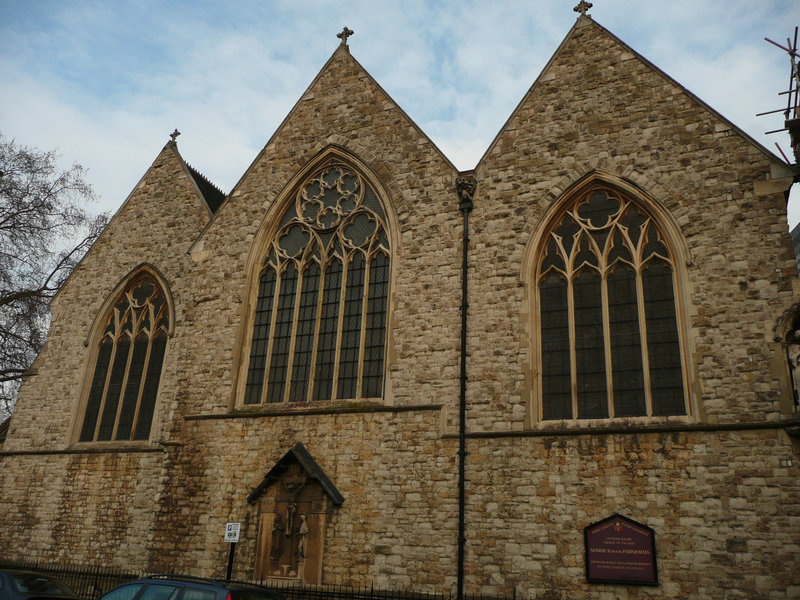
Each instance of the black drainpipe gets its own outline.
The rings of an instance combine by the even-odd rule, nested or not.
[[[467,342],[468,293],[469,214],[473,207],[473,197],[476,187],[476,180],[472,175],[467,176],[459,176],[456,181],[456,188],[460,199],[459,208],[463,216],[462,259],[462,283],[461,328],[460,384],[459,425],[459,448],[458,455],[459,459],[458,498],[458,552],[457,575],[457,600],[463,600],[464,588],[465,529],[465,478],[466,434]]]

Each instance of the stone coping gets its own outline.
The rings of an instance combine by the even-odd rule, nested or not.
[[[566,437],[600,435],[632,435],[643,434],[775,430],[784,429],[790,437],[800,438],[800,417],[785,421],[771,422],[733,423],[710,424],[706,423],[595,427],[566,429],[544,429],[520,431],[498,431],[468,432],[466,438],[476,439],[542,437]],[[319,414],[341,414],[392,413],[435,410],[441,409],[444,405],[415,405],[398,407],[349,407],[320,409],[310,409],[302,411],[275,411],[246,414],[231,413],[185,416],[185,420],[214,420],[314,415]],[[157,446],[136,444],[106,445],[99,447],[82,446],[58,450],[34,450],[0,451],[1,456],[98,454],[113,453],[158,453],[165,452],[169,446],[182,446],[184,443],[163,441]],[[459,434],[442,434],[442,439],[457,439]]]
[[[63,455],[86,454],[113,454],[136,453],[160,453],[165,452],[164,446],[175,445],[168,442],[164,443],[158,442],[159,446],[136,444],[127,444],[123,443],[112,445],[104,445],[97,447],[87,446],[76,446],[64,449],[52,450],[32,450],[0,451],[0,457],[7,456],[42,455]]]
[[[568,429],[556,429],[552,428],[544,429],[513,431],[494,431],[468,432],[465,437],[475,439],[533,437],[558,437],[604,435],[628,435],[658,433],[682,433],[769,430],[785,429],[790,437],[800,437],[800,418],[792,418],[791,420],[771,422],[763,421],[748,423],[693,423],[638,425],[617,425],[585,427],[586,428],[575,427]],[[444,434],[442,438],[457,438],[458,434]]]
[[[258,410],[237,409],[226,413],[200,414],[183,416],[185,420],[208,420],[243,419],[277,417],[291,417],[311,415],[329,415],[375,413],[394,413],[418,411],[433,411],[442,409],[444,404],[430,404],[395,406],[345,404],[340,406],[331,406],[291,409],[293,408]]]

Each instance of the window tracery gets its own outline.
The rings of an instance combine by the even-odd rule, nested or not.
[[[675,262],[664,233],[644,207],[613,188],[598,184],[580,194],[567,204],[544,237],[542,253],[536,272],[541,368],[539,379],[539,413],[542,420],[603,419],[619,417],[687,415],[687,403],[676,302]]]
[[[285,211],[271,243],[259,277],[244,394],[243,404],[288,403],[378,397],[382,396],[390,259],[389,246],[384,211],[374,190],[357,171],[337,160],[332,160],[312,173],[300,186],[291,205]]]
[[[142,274],[132,279],[105,318],[102,335],[98,344],[97,354],[79,437],[79,442],[147,440],[150,434],[169,328],[168,308],[163,291],[153,277],[148,274]]]

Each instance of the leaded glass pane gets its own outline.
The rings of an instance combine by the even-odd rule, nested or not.
[[[301,225],[295,225],[283,231],[279,240],[279,245],[284,251],[288,255],[293,257],[298,255],[304,247],[308,245],[310,237],[309,233]]]
[[[112,368],[107,390],[103,412],[97,437],[97,441],[107,441],[112,439],[112,435],[117,414],[117,409],[126,371],[129,351],[131,345],[127,335],[123,335],[121,339],[118,340]]]
[[[151,341],[150,359],[148,363],[137,422],[134,436],[134,440],[145,440],[149,438],[160,379],[167,342],[165,334],[161,333]]]
[[[256,308],[254,327],[251,342],[250,361],[247,375],[244,404],[255,404],[260,403],[263,386],[271,320],[274,291],[277,278],[274,269],[269,268],[261,274],[259,292]]]
[[[143,333],[138,336],[134,343],[129,370],[118,427],[115,439],[120,440],[128,440],[130,437],[141,384],[141,380],[146,358],[149,342],[147,335]]]
[[[542,376],[542,416],[544,420],[572,418],[572,405],[568,301],[568,291],[567,282],[552,271],[540,284]]]
[[[632,264],[633,264],[633,256],[629,247],[628,247],[622,234],[619,230],[616,230],[612,240],[612,246],[608,255],[608,263],[613,269],[615,261],[622,260]]]
[[[389,257],[380,252],[370,263],[369,282],[369,295],[368,299],[364,351],[363,397],[380,397],[382,393],[382,382],[388,290],[389,276]]]
[[[588,234],[584,234],[581,238],[577,253],[573,263],[576,270],[580,269],[584,265],[598,266],[598,258],[593,249]]]
[[[614,405],[614,415],[618,417],[642,415],[646,414],[645,390],[642,363],[642,355],[635,273],[632,268],[621,266],[609,276],[607,282],[609,309],[609,319]]]
[[[555,239],[551,239],[547,246],[547,253],[541,265],[540,271],[544,273],[551,267],[557,268],[563,271],[566,269],[563,259],[559,253]]]
[[[575,333],[576,374],[578,409],[578,418],[608,418],[603,328],[601,282],[599,275],[591,269],[584,269],[573,282]]]
[[[621,224],[628,230],[628,234],[635,246],[638,245],[641,234],[641,229],[647,219],[646,215],[642,215],[641,213],[634,204],[629,203],[624,216],[621,221]]]
[[[259,300],[254,317],[254,332],[251,340],[250,359],[243,399],[244,404],[260,403],[262,381],[266,381],[268,402],[297,402],[355,398],[360,395],[379,396],[383,387],[384,351],[388,298],[389,248],[383,209],[374,191],[356,171],[332,159],[299,184],[292,205],[282,217],[280,231],[266,251],[266,264],[284,274],[274,283],[273,294],[278,289],[278,306],[271,309]],[[289,306],[288,278],[292,269],[295,280],[301,272],[299,293],[290,295],[298,304]],[[273,310],[271,330],[266,310]],[[287,394],[287,377],[291,381]],[[367,280],[367,264],[371,274]]]
[[[560,227],[555,232],[561,239],[565,251],[568,255],[571,253],[575,235],[581,230],[568,215],[563,220]]]
[[[280,291],[279,291],[272,353],[267,384],[267,402],[282,402],[286,382],[292,330],[294,318],[295,301],[298,273],[294,263],[290,263],[280,278]]]
[[[363,294],[365,271],[365,263],[362,255],[357,253],[348,267],[347,272],[347,280],[343,313],[341,352],[339,364],[339,373],[337,398],[346,399],[357,397],[358,370],[363,302]]]
[[[648,352],[653,403],[653,414],[661,416],[685,414],[685,403],[681,364],[679,340],[676,318],[672,270],[668,264],[660,260],[653,260],[642,274],[645,304]]]
[[[608,225],[613,217],[620,211],[620,201],[616,198],[604,191],[598,191],[593,193],[588,197],[587,201],[580,204],[577,209],[577,214],[594,228],[602,228]]]
[[[359,247],[363,246],[369,237],[373,235],[376,229],[376,222],[369,218],[366,213],[361,213],[354,217],[344,229],[344,234],[355,247]]]
[[[311,265],[303,274],[293,363],[292,372],[292,380],[289,399],[290,402],[301,402],[306,401],[307,397],[314,338],[317,316],[317,302],[320,272],[318,265]]]
[[[330,400],[332,396],[332,390],[335,362],[338,323],[342,276],[342,266],[340,261],[335,260],[326,268],[323,289],[323,299],[321,311],[318,348],[316,362],[314,392],[314,400]]]
[[[648,234],[648,242],[643,251],[643,260],[647,260],[652,255],[656,254],[664,258],[669,256],[666,248],[660,240],[656,229],[650,226]]]
[[[86,408],[83,425],[79,439],[82,442],[93,440],[101,403],[113,347],[113,343],[110,338],[104,337],[99,349],[95,368]]]

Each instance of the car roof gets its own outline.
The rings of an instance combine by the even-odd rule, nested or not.
[[[139,579],[130,583],[141,583],[158,582],[188,584],[200,585],[233,591],[247,591],[258,592],[278,598],[282,597],[279,593],[263,586],[249,582],[233,581],[185,575],[168,575],[154,575]]]

